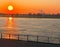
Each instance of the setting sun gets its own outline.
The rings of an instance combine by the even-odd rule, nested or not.
[[[11,5],[9,5],[8,8],[8,10],[11,10],[9,11],[13,10],[13,6]]]

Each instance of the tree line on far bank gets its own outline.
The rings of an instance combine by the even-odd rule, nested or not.
[[[39,14],[41,13],[35,14],[30,14],[32,13],[26,14],[4,14],[0,13],[0,17],[11,17],[9,16],[14,17],[19,17],[30,18],[60,18],[60,14]]]

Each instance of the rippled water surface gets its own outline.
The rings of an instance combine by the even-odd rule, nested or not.
[[[0,17],[0,32],[5,33],[9,32],[13,34],[14,33],[22,34],[35,35],[40,35],[45,36],[58,37],[60,36],[60,19],[55,19],[41,18],[14,18],[15,23],[14,21],[15,27],[15,31],[6,31],[5,27],[6,23],[6,18],[4,18]]]

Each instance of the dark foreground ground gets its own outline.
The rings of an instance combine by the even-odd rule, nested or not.
[[[35,42],[27,41],[28,42],[24,41],[13,40],[1,39],[0,40],[0,47],[60,47],[60,45],[58,44],[54,44],[42,43]]]

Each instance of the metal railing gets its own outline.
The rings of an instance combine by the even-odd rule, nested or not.
[[[14,39],[18,40],[31,41],[42,42],[53,43],[60,44],[60,38],[56,37],[52,37],[44,36],[32,35],[26,35],[20,34],[16,34],[4,33],[0,33],[0,38],[3,39]]]

